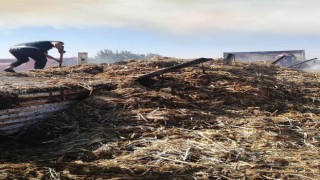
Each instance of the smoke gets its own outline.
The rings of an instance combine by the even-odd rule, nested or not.
[[[304,71],[311,72],[320,72],[320,64],[315,64],[317,65],[314,65],[308,68],[303,69]]]
[[[186,34],[221,31],[267,32],[289,34],[305,34],[320,35],[320,12],[318,8],[320,5],[320,1],[316,0],[271,0],[267,1],[245,0],[240,1],[226,0],[201,1],[195,0],[183,1],[137,0],[47,0],[14,0],[3,0],[0,9],[0,30],[20,28],[28,26],[36,26],[62,28],[67,27],[83,28],[98,27],[111,27],[138,28],[146,30],[157,31],[179,34]]]

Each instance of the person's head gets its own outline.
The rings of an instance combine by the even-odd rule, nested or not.
[[[53,44],[53,46],[58,49],[58,50],[60,53],[64,52],[62,53],[66,52],[64,50],[64,45],[63,47],[64,43],[60,41],[55,41],[51,43]]]

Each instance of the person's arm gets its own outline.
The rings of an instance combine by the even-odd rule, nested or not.
[[[61,62],[60,59],[55,58],[51,56],[46,53],[44,53],[47,58],[54,60],[58,62]]]

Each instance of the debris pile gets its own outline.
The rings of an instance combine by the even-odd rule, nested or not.
[[[4,74],[0,78],[0,135],[11,134],[21,130],[20,129],[28,125],[44,119],[48,116],[48,114],[67,109],[71,105],[87,97],[92,93],[93,89],[114,89],[116,85],[109,83],[85,78],[85,79],[73,77],[41,77],[43,76],[34,77],[31,72],[30,74],[11,74],[11,76]]]
[[[183,60],[172,59],[136,61],[132,60],[111,65],[87,65],[58,68],[51,68],[41,71],[32,71],[28,74],[34,76],[60,77],[90,79],[96,79],[118,85],[114,90],[98,89],[93,91],[92,95],[65,112],[50,116],[47,120],[40,123],[17,135],[4,138],[0,149],[1,173],[0,178],[77,179],[120,178],[138,178],[217,179],[241,179],[245,177],[253,179],[319,179],[320,164],[319,160],[320,142],[320,99],[320,74],[303,72],[262,63],[243,63],[235,62],[231,65],[224,65],[222,60],[216,60],[204,63],[204,70],[197,65],[148,79],[141,84],[136,79],[145,74],[181,63]]]

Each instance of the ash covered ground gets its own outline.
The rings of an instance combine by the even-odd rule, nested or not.
[[[24,76],[36,77],[41,76],[67,79],[72,78],[91,78],[112,83],[118,87],[113,90],[93,90],[92,95],[68,110],[51,116],[47,119],[22,131],[18,134],[1,138],[0,153],[0,179],[155,179],[244,179],[320,179],[320,135],[319,131],[320,123],[320,75],[281,67],[264,63],[236,63],[226,66],[220,59],[204,63],[204,69],[197,65],[166,74],[140,83],[134,80],[141,75],[175,65],[184,61],[177,59],[159,59],[137,61],[133,60],[114,64],[84,65],[58,68],[54,67],[39,71],[29,71]]]

